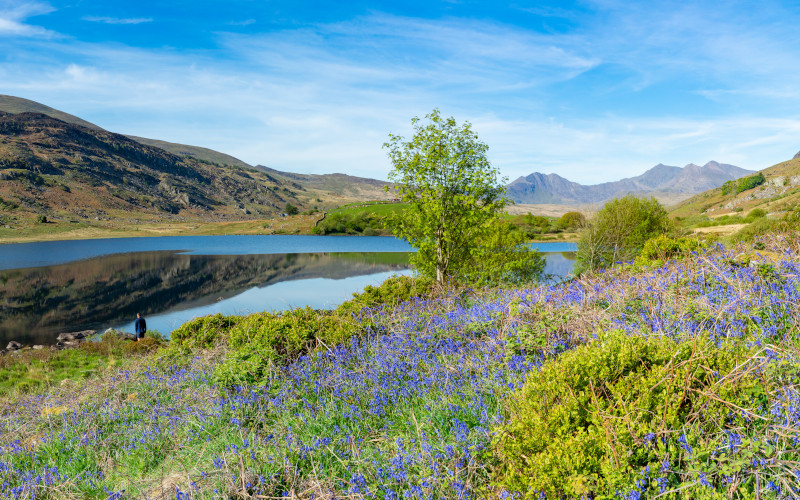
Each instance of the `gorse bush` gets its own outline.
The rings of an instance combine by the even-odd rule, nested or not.
[[[415,278],[407,276],[392,276],[377,286],[367,285],[362,292],[353,293],[353,298],[343,303],[337,307],[336,312],[342,315],[351,316],[360,312],[366,308],[393,307],[414,297],[429,297],[434,295],[437,286],[433,281],[422,278]]]
[[[360,330],[357,322],[353,319],[305,307],[279,313],[258,313],[247,316],[238,321],[226,334],[225,339],[228,349],[225,354],[225,361],[215,369],[215,378],[217,382],[226,387],[256,383],[260,382],[275,364],[283,365],[316,347],[333,347],[349,339]]]
[[[670,260],[678,260],[687,258],[691,256],[692,252],[696,252],[704,248],[705,244],[697,239],[684,237],[675,238],[671,238],[665,235],[661,235],[654,238],[649,239],[645,244],[641,252],[636,258],[634,262],[635,266],[646,266],[659,267]]]
[[[541,492],[548,498],[616,498],[633,490],[635,498],[650,498],[670,490],[692,498],[716,498],[715,489],[727,487],[742,498],[752,498],[757,479],[741,475],[751,468],[753,460],[770,460],[780,456],[781,445],[793,446],[776,426],[764,433],[762,428],[770,426],[748,409],[769,406],[768,394],[780,387],[781,378],[776,372],[764,370],[757,348],[744,343],[724,343],[721,347],[699,336],[679,343],[668,337],[639,337],[611,331],[593,342],[566,353],[531,374],[522,389],[509,401],[510,422],[497,429],[494,450],[499,463],[496,476],[497,484],[504,489],[523,493],[525,498],[538,498]],[[764,471],[764,484],[788,472],[785,468],[778,467]],[[747,438],[757,431],[769,436],[763,442]]]
[[[229,330],[240,322],[243,318],[240,316],[224,316],[219,314],[200,317],[183,324],[171,333],[171,340],[170,347],[173,349],[183,348],[187,349],[208,348],[213,346],[218,343],[226,341]]]

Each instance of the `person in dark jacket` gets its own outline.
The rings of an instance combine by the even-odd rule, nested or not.
[[[137,342],[145,336],[146,330],[146,324],[145,320],[140,313],[137,313],[137,318],[134,325],[135,329],[136,337]]]

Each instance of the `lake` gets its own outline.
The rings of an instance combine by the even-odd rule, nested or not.
[[[140,311],[146,317],[149,329],[168,334],[184,322],[199,316],[218,313],[229,315],[263,311],[275,311],[308,305],[318,309],[335,307],[369,284],[376,285],[394,274],[412,274],[407,263],[411,246],[397,238],[385,237],[263,235],[259,236],[195,236],[62,241],[0,245],[0,349],[11,339],[27,344],[53,344],[57,333],[90,329],[101,330],[112,327],[132,332],[135,314]],[[572,269],[575,247],[571,242],[534,244],[547,258],[546,274],[566,276]]]

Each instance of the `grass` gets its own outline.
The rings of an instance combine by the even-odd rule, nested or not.
[[[164,341],[157,332],[150,332],[142,342],[125,341],[113,335],[107,335],[84,342],[79,348],[59,350],[48,347],[41,349],[26,349],[0,356],[0,394],[10,397],[33,393],[39,393],[54,385],[81,381],[99,376],[108,370],[121,367],[132,361],[132,356],[147,354],[158,348]]]
[[[408,205],[404,203],[382,202],[366,202],[364,203],[355,203],[342,206],[333,210],[330,210],[329,213],[345,213],[351,215],[357,215],[363,213],[369,213],[385,217],[393,214],[404,209]]]
[[[511,411],[531,375],[559,361],[565,352],[591,352],[611,329],[629,337],[658,338],[678,350],[700,339],[712,350],[738,344],[761,354],[746,376],[759,377],[768,371],[773,382],[739,409],[759,424],[730,428],[723,423],[686,445],[704,453],[669,452],[667,471],[603,468],[596,481],[613,476],[620,486],[612,497],[780,498],[798,495],[800,456],[793,441],[800,433],[800,403],[798,326],[800,319],[800,239],[795,236],[760,241],[767,249],[759,255],[751,247],[715,248],[678,263],[643,269],[625,267],[559,284],[533,285],[525,289],[457,290],[448,295],[413,299],[396,307],[378,307],[360,312],[361,331],[342,345],[323,345],[294,359],[265,365],[258,383],[226,389],[214,384],[213,372],[229,354],[217,347],[180,355],[173,348],[135,359],[121,369],[105,370],[89,383],[53,388],[31,396],[16,395],[0,413],[2,435],[0,495],[11,498],[136,498],[165,496],[183,498],[402,498],[538,497],[535,491],[509,489],[497,474],[502,465],[524,470],[524,463],[507,463],[508,455],[499,454],[493,437],[511,432]],[[643,428],[641,432],[666,433],[681,447],[681,428]],[[688,386],[685,381],[668,379],[677,395]],[[629,439],[644,446],[647,435],[636,432]],[[694,411],[694,419],[705,419],[703,411]],[[567,481],[581,482],[580,473]]]

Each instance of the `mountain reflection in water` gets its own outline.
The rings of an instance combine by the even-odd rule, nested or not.
[[[52,344],[59,332],[103,328],[126,321],[141,311],[146,317],[168,311],[200,306],[235,296],[255,287],[261,288],[284,281],[323,278],[338,280],[350,277],[404,270],[408,268],[408,254],[404,252],[370,253],[323,253],[244,255],[190,255],[167,251],[155,251],[111,255],[52,266],[0,271],[0,341],[17,340],[25,344]],[[260,304],[252,310],[283,309],[282,304]],[[348,299],[354,290],[344,290],[341,301]]]

